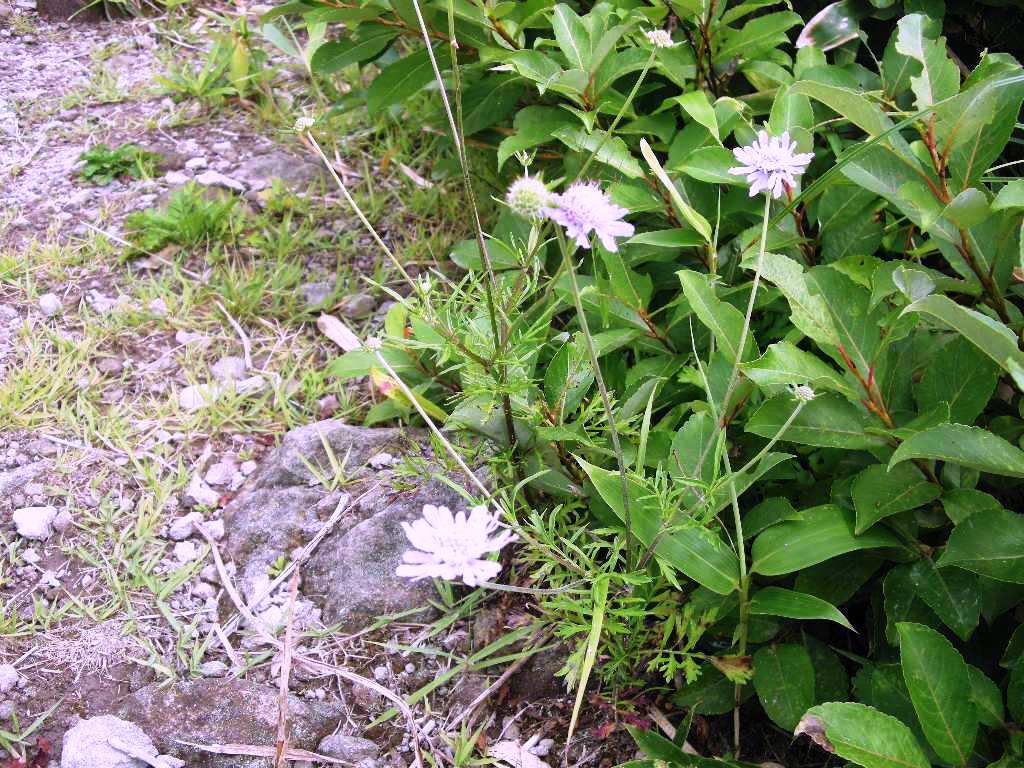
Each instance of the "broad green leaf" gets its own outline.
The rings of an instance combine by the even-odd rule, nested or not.
[[[590,34],[582,19],[567,4],[559,3],[553,10],[551,20],[552,28],[557,42],[570,67],[589,72],[591,63],[591,50],[592,42]]]
[[[815,596],[778,587],[770,586],[758,590],[751,599],[748,610],[751,614],[780,616],[793,619],[808,620],[824,620],[833,621],[851,630],[853,627],[839,609],[830,603]]]
[[[766,252],[762,261],[762,274],[764,279],[773,284],[783,293],[790,305],[792,323],[804,334],[819,343],[831,346],[838,346],[839,337],[824,299],[820,296],[811,294],[807,284],[807,278],[801,266],[794,260],[784,255]],[[744,268],[753,269],[754,265],[752,260],[743,262]]]
[[[863,377],[876,367],[883,339],[880,329],[883,325],[886,309],[881,306],[871,307],[871,292],[834,267],[817,267],[808,274],[808,283],[811,291],[823,299],[831,315],[840,343]]]
[[[416,93],[435,79],[434,73],[427,50],[420,49],[388,66],[373,80],[367,92],[367,109],[370,115],[378,115],[385,109],[403,101]],[[438,66],[443,70],[447,67],[450,60],[450,47],[439,43],[434,46],[434,53],[438,61]]]
[[[942,424],[913,434],[897,448],[889,462],[890,469],[901,461],[912,459],[922,459],[946,461],[983,472],[1014,477],[1024,478],[1024,452],[1002,438],[982,428],[955,424]]]
[[[955,488],[945,492],[941,500],[944,510],[951,521],[958,525],[973,514],[986,511],[1000,511],[1004,508],[999,501],[987,493],[971,488]]]
[[[931,608],[939,618],[963,640],[967,640],[979,623],[982,607],[982,599],[977,576],[957,568],[937,568],[932,560],[925,558],[916,562],[911,568],[909,574],[918,598]]]
[[[893,534],[882,529],[873,529],[859,536],[854,533],[854,513],[830,503],[804,510],[804,519],[784,522],[771,527],[758,536],[752,548],[752,571],[767,576],[776,576],[794,572],[851,551],[883,547],[899,547],[899,541]]]
[[[359,26],[358,38],[326,42],[317,49],[311,60],[312,68],[319,74],[332,74],[354,63],[360,63],[372,59],[384,50],[397,36],[397,31],[392,27],[374,24],[368,24]]]
[[[643,170],[622,139],[616,136],[608,137],[605,132],[599,130],[589,133],[583,128],[578,126],[564,126],[553,131],[553,136],[575,151],[589,153],[597,152],[594,159],[613,168],[630,178],[643,178]]]
[[[722,147],[714,146],[706,146],[697,149],[690,153],[680,162],[671,167],[701,182],[742,186],[746,183],[743,177],[729,173],[729,169],[737,164],[732,152]]]
[[[521,79],[513,75],[497,75],[483,78],[467,90],[463,96],[463,135],[469,136],[502,122],[513,112],[525,89]]]
[[[1015,179],[1006,184],[999,192],[991,206],[993,211],[1010,210],[1017,210],[1024,209],[1024,179]]]
[[[499,170],[507,159],[517,153],[552,140],[555,130],[573,126],[575,120],[567,111],[554,107],[531,105],[518,111],[513,122],[514,134],[502,140],[497,152]]]
[[[692,91],[673,99],[692,120],[706,128],[716,140],[720,141],[719,128],[714,109],[709,102],[704,91]]]
[[[899,663],[876,663],[870,662],[863,665],[854,678],[854,692],[859,701],[894,717],[910,727],[917,737],[924,741],[913,705]]]
[[[915,389],[915,397],[922,412],[930,410],[943,402],[949,404],[950,420],[955,423],[970,424],[981,414],[994,392],[997,382],[998,366],[965,337],[957,336],[938,350],[929,362]]]
[[[916,97],[916,105],[920,110],[959,93],[959,74],[956,64],[948,57],[944,38],[933,39],[928,33],[928,18],[922,14],[914,13],[903,17],[898,23],[898,32],[896,40],[896,51],[919,62],[921,66],[920,75],[910,77],[911,87]]]
[[[968,665],[971,699],[981,723],[989,727],[998,728],[1003,726],[1005,714],[1002,694],[997,685],[979,669],[972,665]]]
[[[818,357],[784,341],[770,345],[761,357],[742,366],[743,373],[760,387],[808,384],[818,392],[828,390],[839,393],[851,399],[855,399],[857,394],[835,369]]]
[[[699,677],[694,683],[683,686],[673,697],[674,704],[690,709],[699,714],[720,715],[732,711],[735,704],[735,695],[736,685],[717,670],[707,665]],[[744,699],[754,694],[749,685],[742,688]]]
[[[655,549],[657,557],[698,583],[719,594],[729,594],[738,588],[739,566],[735,553],[718,537],[701,525],[691,520],[683,520],[681,526],[676,526],[661,537]],[[631,478],[628,483],[630,516],[633,535],[645,546],[650,546],[665,527],[657,501],[653,494]],[[602,499],[625,524],[625,507],[623,503],[621,481],[618,473],[606,470],[579,459],[581,465]]]
[[[911,730],[897,719],[863,704],[833,702],[812,707],[803,717],[795,732],[798,735],[805,733],[818,743],[842,758],[867,768],[930,768],[930,764]]]
[[[772,105],[768,123],[768,127],[771,134],[777,136],[787,131],[791,138],[796,141],[800,152],[810,152],[813,147],[813,137],[812,132],[815,122],[812,108],[808,97],[802,94],[791,92],[789,88],[780,89]]]
[[[739,30],[727,36],[725,43],[717,50],[715,58],[723,62],[737,56],[747,59],[751,59],[786,41],[786,31],[802,21],[799,15],[788,11],[784,11],[755,18],[748,22]]]
[[[679,228],[673,229],[650,231],[638,234],[626,241],[626,245],[644,245],[663,248],[676,248],[701,246],[705,242],[702,236],[692,230]]]
[[[1024,584],[1024,516],[1005,510],[993,510],[974,513],[954,528],[949,537],[946,549],[937,563],[939,567],[955,566],[996,580]]]
[[[761,502],[745,514],[742,519],[743,527],[743,536],[745,540],[752,538],[773,525],[788,520],[802,519],[802,514],[795,509],[790,501],[784,497],[771,497]]]
[[[1024,354],[1019,350],[1016,338],[1012,331],[1000,323],[979,312],[960,305],[945,296],[933,294],[908,305],[902,312],[914,312],[926,314],[938,320],[946,326],[958,332],[999,365],[1009,372],[1008,360],[1020,365],[1024,365]]]
[[[882,559],[862,551],[854,551],[801,570],[794,581],[794,589],[798,591],[816,596],[835,605],[842,605],[852,598],[864,584],[868,582],[882,564]]]
[[[715,294],[707,275],[689,270],[682,270],[676,273],[680,281],[686,298],[697,317],[713,334],[720,348],[730,362],[735,362],[750,358],[756,351],[752,334],[748,332],[744,344],[744,349],[740,349],[744,320],[743,314],[732,305],[721,301]]]
[[[950,220],[960,229],[966,229],[981,223],[992,214],[987,196],[980,190],[976,188],[967,188],[961,192],[945,206],[942,212],[942,216]]]
[[[871,421],[867,413],[835,393],[826,393],[805,404],[799,413],[782,433],[783,428],[797,407],[797,402],[788,395],[779,396],[767,401],[750,417],[745,427],[747,431],[770,439],[780,434],[783,441],[828,448],[867,449],[886,446],[886,438],[864,431]]]
[[[901,666],[908,690],[923,731],[929,743],[942,761],[964,766],[971,755],[977,733],[978,717],[970,698],[971,691],[967,666],[962,657],[944,636],[929,627],[912,623],[899,623],[897,629],[899,634]]]
[[[832,701],[843,701],[850,698],[850,682],[849,677],[837,654],[825,643],[806,633],[803,638],[805,646],[811,658],[815,673],[815,704]]]
[[[753,684],[763,708],[774,723],[787,730],[795,728],[801,717],[814,702],[814,670],[809,654],[803,646],[794,643],[761,647],[753,656]]]
[[[856,532],[860,534],[880,520],[895,514],[922,506],[939,497],[943,491],[941,487],[928,481],[917,467],[910,463],[898,465],[889,470],[882,464],[873,465],[860,472],[854,479],[852,489],[853,500],[856,512]]]

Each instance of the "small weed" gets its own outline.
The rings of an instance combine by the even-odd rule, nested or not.
[[[237,225],[236,198],[228,196],[211,199],[205,195],[203,189],[191,182],[175,192],[164,209],[153,208],[131,214],[126,220],[126,229],[137,250],[143,252],[154,252],[170,244],[174,244],[189,248],[205,243],[215,243],[230,240]]]
[[[152,176],[160,159],[160,155],[148,151],[134,144],[125,144],[113,149],[104,144],[100,144],[82,153],[78,159],[86,163],[80,172],[81,178],[99,186],[106,186],[119,177],[128,176],[138,179]]]

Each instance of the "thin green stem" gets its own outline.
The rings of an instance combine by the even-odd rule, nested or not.
[[[609,396],[599,364],[583,305],[571,252],[563,232],[557,229],[558,239],[562,252],[565,269],[568,274],[576,312],[600,394],[607,421],[612,443],[618,466],[623,502],[624,519],[627,537],[627,563],[632,563],[630,543],[632,539],[631,513],[628,494],[628,484],[625,461]]]

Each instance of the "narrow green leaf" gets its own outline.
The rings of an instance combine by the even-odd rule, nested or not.
[[[739,349],[744,323],[744,315],[733,306],[721,301],[715,294],[707,275],[689,270],[680,270],[677,274],[687,299],[698,318],[714,335],[719,347],[731,363],[747,359],[757,351],[753,344],[752,334],[748,332],[744,350]]]
[[[977,576],[959,568],[937,568],[933,561],[926,558],[916,562],[911,568],[909,574],[917,595],[939,618],[963,640],[967,640],[979,623],[982,609],[982,598]]]
[[[853,631],[853,627],[839,609],[830,603],[815,596],[778,587],[770,586],[758,590],[751,600],[748,609],[752,614],[781,616],[788,618],[804,620],[824,620],[833,621]]]

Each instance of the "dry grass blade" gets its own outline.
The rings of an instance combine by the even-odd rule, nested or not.
[[[213,754],[254,756],[271,758],[275,757],[276,751],[274,747],[265,747],[231,743],[206,745],[180,740],[175,740],[180,744]],[[290,748],[284,752],[284,759],[288,761],[296,761],[301,760],[331,764],[348,765],[346,761],[302,749]]]
[[[321,314],[317,320],[317,327],[320,332],[344,351],[349,352],[360,349],[362,344],[356,335],[343,323],[334,316],[327,314]]]
[[[285,768],[288,734],[287,720],[288,716],[288,698],[292,653],[294,642],[294,609],[297,596],[299,573],[297,568],[291,578],[289,604],[287,614],[285,638],[280,675],[278,705],[278,717],[276,751],[274,763],[274,768]]]

